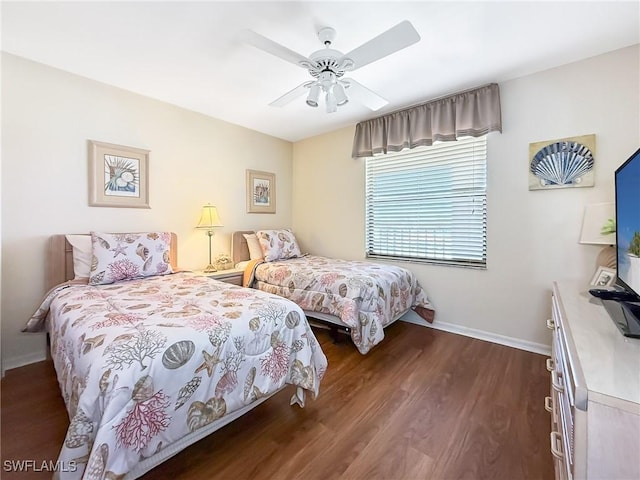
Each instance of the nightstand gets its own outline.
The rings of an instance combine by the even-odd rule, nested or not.
[[[220,270],[215,272],[207,273],[203,271],[197,271],[196,273],[200,275],[207,276],[214,279],[231,284],[237,285],[241,286],[243,282],[243,269],[229,269],[227,270]]]

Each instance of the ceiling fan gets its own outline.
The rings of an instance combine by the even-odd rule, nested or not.
[[[306,103],[312,107],[317,107],[321,92],[325,94],[326,109],[329,113],[337,111],[337,107],[346,104],[349,100],[349,96],[374,111],[383,107],[388,101],[351,78],[344,78],[345,72],[350,72],[409,46],[419,41],[420,36],[410,22],[405,20],[346,54],[331,48],[332,43],[336,35],[336,31],[330,27],[321,28],[317,33],[319,40],[324,44],[325,48],[314,52],[306,57],[251,30],[245,32],[244,40],[255,47],[308,70],[313,80],[305,82],[288,92],[269,104],[270,106],[281,107],[306,93],[307,97]]]

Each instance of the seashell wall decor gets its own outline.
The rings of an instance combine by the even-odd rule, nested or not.
[[[529,190],[537,190],[574,187],[594,187],[595,147],[595,134],[531,143],[529,149]]]

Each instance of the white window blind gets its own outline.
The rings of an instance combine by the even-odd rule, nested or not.
[[[387,258],[481,267],[486,266],[486,136],[477,138],[469,138],[367,158],[366,163],[366,256],[374,258]]]

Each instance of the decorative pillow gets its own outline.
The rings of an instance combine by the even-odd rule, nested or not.
[[[301,252],[293,232],[289,229],[282,229],[278,230],[262,230],[255,232],[259,241],[265,261],[270,261],[287,259],[301,256]]]
[[[263,258],[263,252],[257,237],[255,233],[253,234],[243,234],[243,237],[246,239],[249,251],[250,256],[250,260],[254,260]]]
[[[75,279],[90,277],[90,271],[92,256],[91,235],[65,235],[67,241],[71,244],[72,248],[73,264]]]
[[[168,274],[173,272],[170,262],[170,248],[171,234],[166,232],[132,233],[114,234],[91,232],[92,252],[91,274],[89,281],[90,285],[106,284],[143,277]]]

